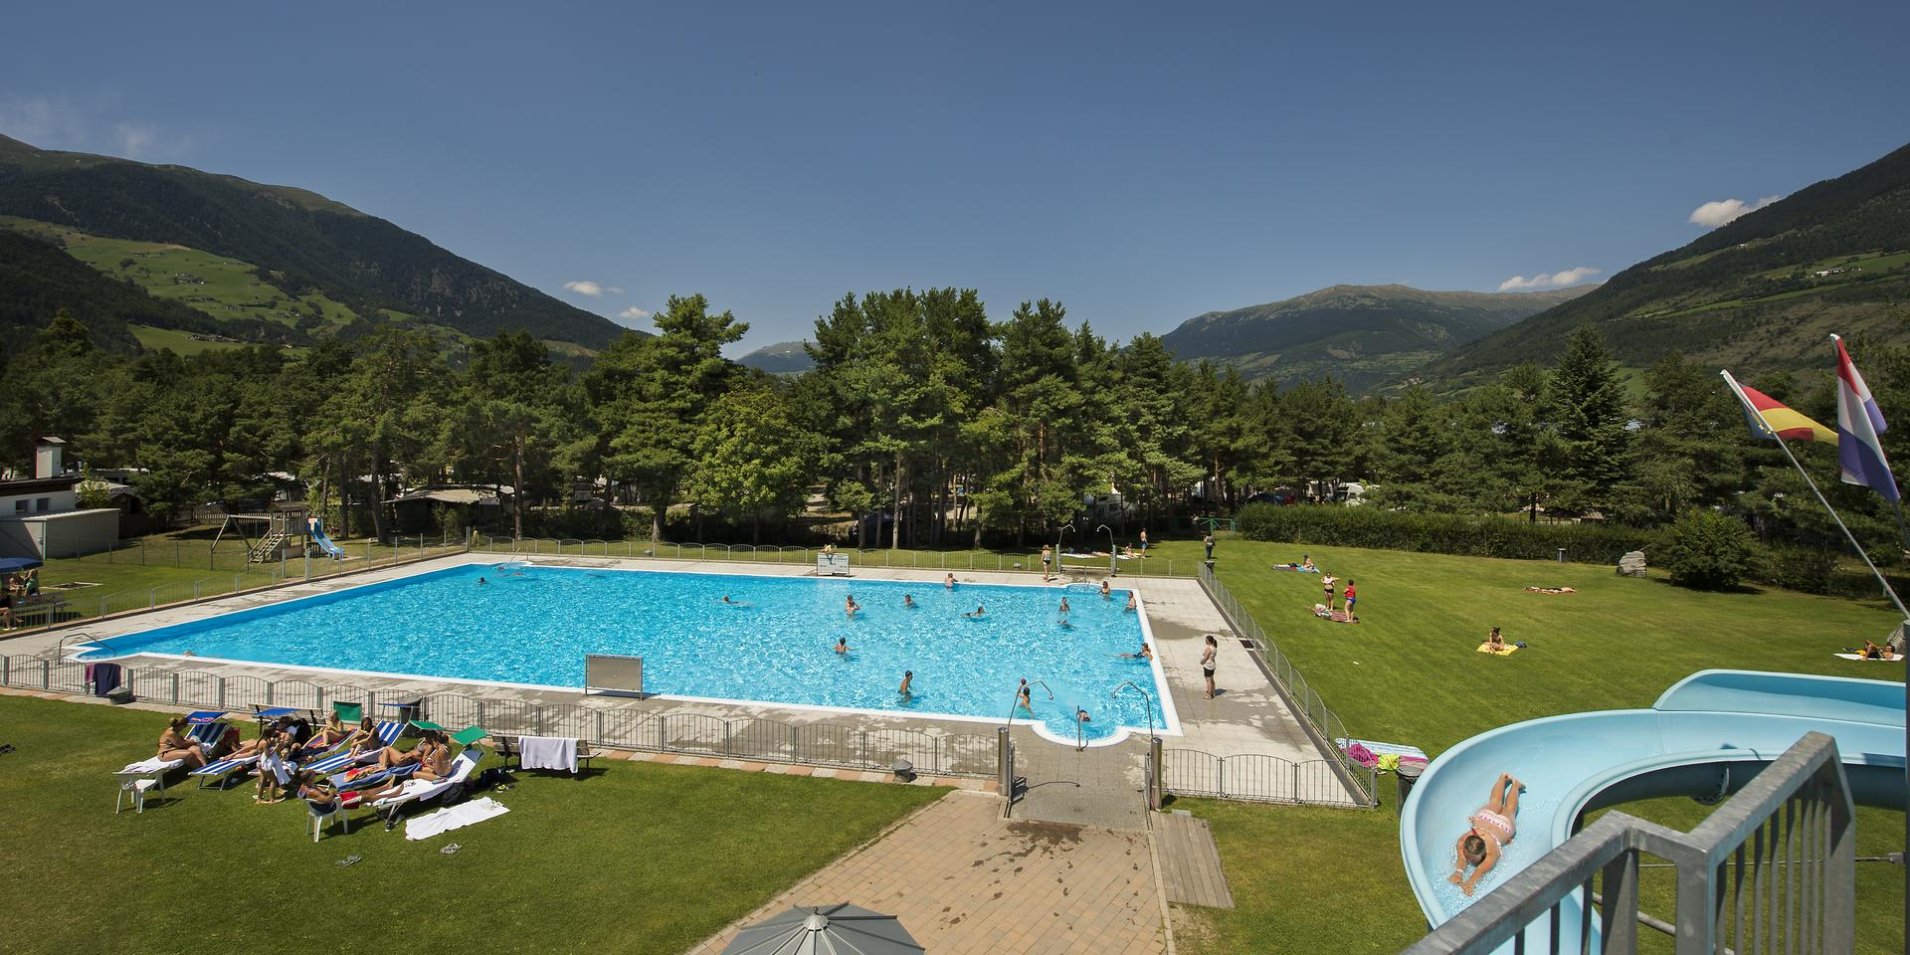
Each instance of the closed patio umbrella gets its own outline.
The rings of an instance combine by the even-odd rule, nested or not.
[[[925,951],[900,924],[898,919],[842,902],[829,906],[799,906],[756,925],[742,929],[722,955],[916,955]]]

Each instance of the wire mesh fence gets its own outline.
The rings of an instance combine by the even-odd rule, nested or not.
[[[478,536],[473,539],[472,551],[516,557],[551,556],[630,560],[727,561],[813,566],[823,551],[817,548],[793,546],[618,540],[535,538],[510,539]],[[835,552],[847,555],[855,568],[1043,574],[1040,552],[1011,553],[977,550],[852,549]],[[1202,562],[1191,558],[1112,558],[1105,553],[1096,555],[1055,555],[1053,572],[1062,576],[1118,573],[1133,578],[1164,577],[1193,578],[1199,576]]]

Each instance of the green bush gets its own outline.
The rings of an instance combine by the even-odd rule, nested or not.
[[[1754,536],[1741,520],[1711,510],[1692,510],[1679,518],[1670,529],[1661,552],[1663,565],[1669,572],[1674,583],[1693,588],[1719,590],[1736,587],[1757,570],[1758,548]]]
[[[1628,550],[1652,550],[1659,539],[1658,532],[1587,524],[1534,524],[1502,517],[1396,512],[1374,507],[1286,506],[1253,503],[1237,513],[1237,528],[1245,538],[1268,541],[1522,559],[1555,559],[1563,547],[1567,561],[1613,564]]]
[[[1772,584],[1790,590],[1818,594],[1831,594],[1837,558],[1833,552],[1813,549],[1788,547],[1774,549],[1771,553],[1765,580]],[[1875,588],[1874,580],[1866,576],[1866,580]]]

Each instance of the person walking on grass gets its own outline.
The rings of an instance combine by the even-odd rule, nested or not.
[[[1205,551],[1205,558],[1210,562],[1213,558],[1213,553],[1215,544],[1215,540],[1211,531],[1203,536],[1203,544]]]

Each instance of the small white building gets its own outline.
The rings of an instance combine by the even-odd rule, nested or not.
[[[78,509],[75,489],[81,475],[66,470],[63,460],[64,440],[47,436],[36,445],[34,477],[0,481],[0,556],[47,558],[92,553],[112,548],[119,537],[119,508]]]

